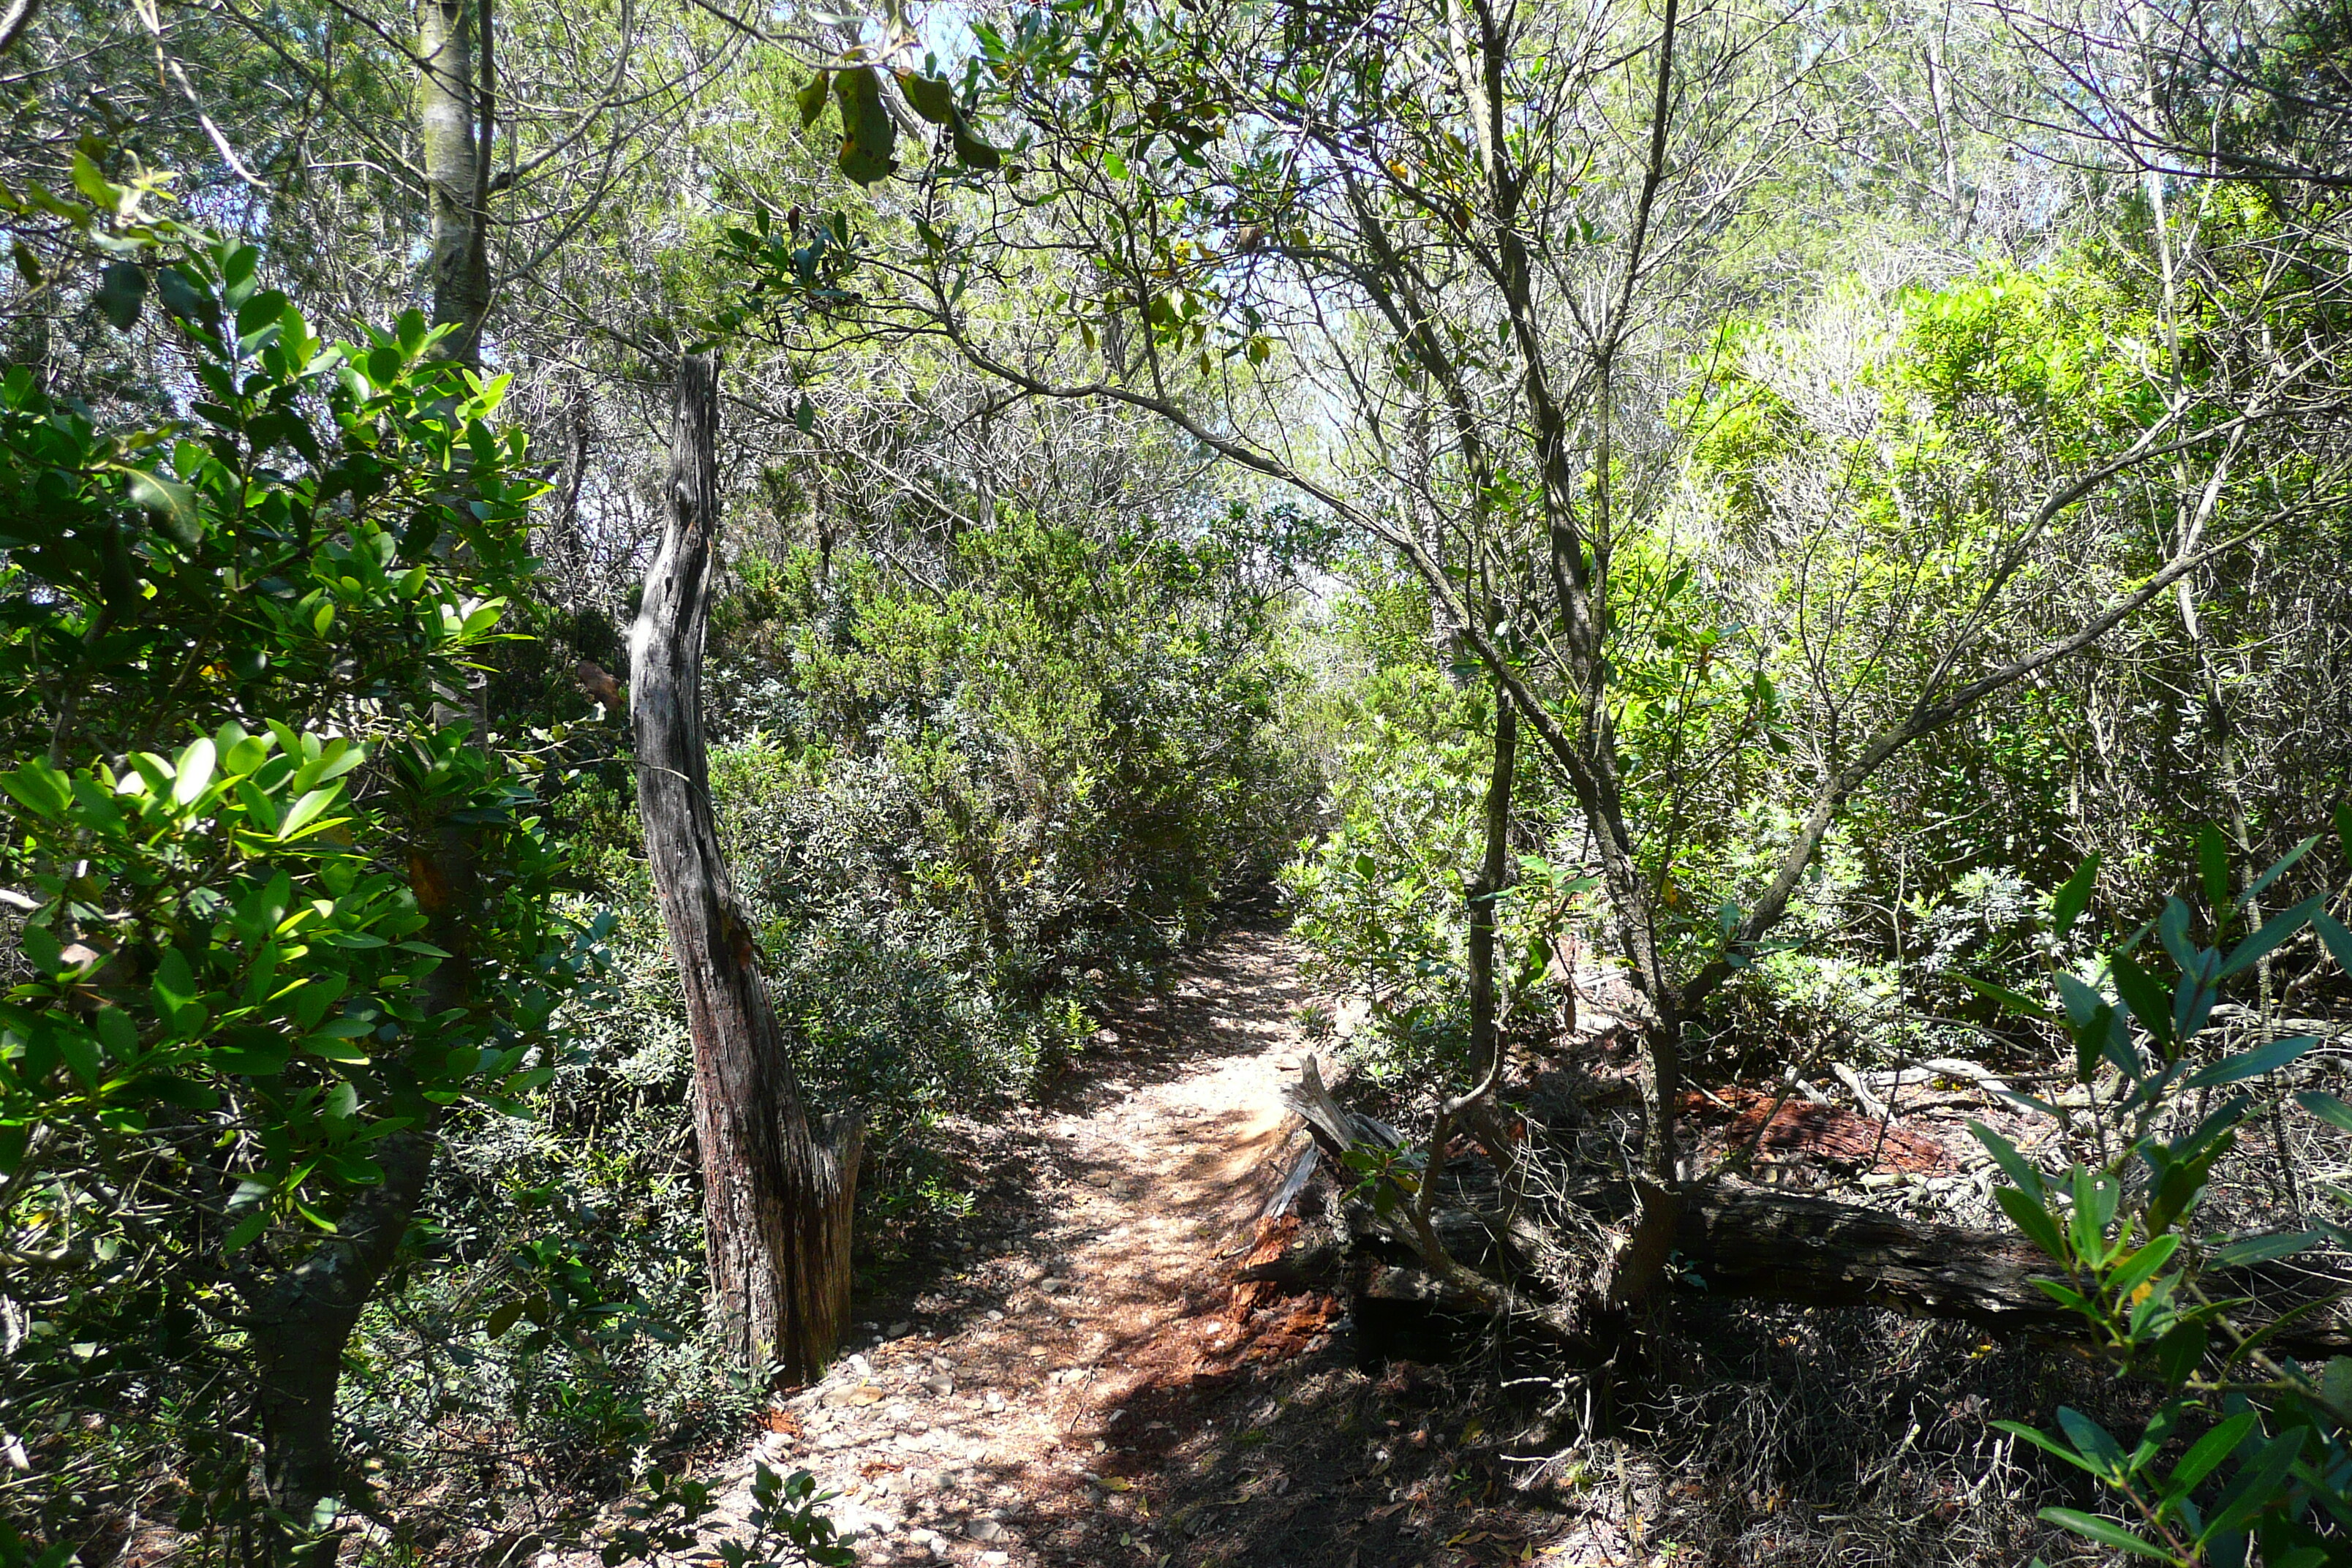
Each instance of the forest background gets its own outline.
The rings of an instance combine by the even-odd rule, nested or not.
[[[625,692],[638,593],[674,500],[665,475],[680,364],[715,348],[723,535],[702,692],[714,797],[745,922],[810,1105],[867,1113],[856,1226],[863,1266],[920,1265],[938,1221],[972,1205],[936,1135],[955,1116],[1013,1117],[1232,900],[1275,884],[1335,990],[1366,1005],[1343,1048],[1425,1148],[1491,1134],[1509,1056],[1573,1035],[1580,973],[1608,975],[1640,1058],[1598,1165],[1631,1184],[1623,1232],[1534,1294],[1461,1272],[1500,1318],[1569,1342],[1656,1311],[1696,1156],[1675,1133],[1686,1092],[1967,1057],[2077,1086],[2047,1156],[1948,1216],[2040,1228],[2119,1365],[2149,1375],[2106,1418],[2158,1423],[2129,1466],[2071,1426],[2065,1445],[2176,1561],[2341,1551],[2343,1388],[2196,1370],[2222,1318],[2189,1303],[2199,1268],[2331,1248],[2347,1113],[2303,1025],[2342,1000],[2348,441],[2342,378],[2351,16],[2320,4],[2088,7],[1108,4],[866,17],[615,3],[17,4],[2,23],[11,247],[1,399],[7,790],[0,1513],[11,1553],[103,1563],[157,1519],[204,1557],[273,1561],[312,1539],[409,1561],[488,1520],[503,1552],[568,1538],[674,1456],[741,1428],[765,1391],[709,1293],[687,1026],[641,839]],[[1438,1177],[1389,1162],[1364,1177],[1411,1212]],[[2220,1192],[2190,1234],[2168,1173]],[[2209,1430],[2232,1438],[2185,1480],[2176,1461]]]

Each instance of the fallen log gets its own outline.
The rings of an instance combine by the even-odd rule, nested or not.
[[[2056,1275],[2049,1258],[2022,1238],[2004,1233],[1907,1220],[1872,1208],[1794,1194],[1740,1190],[1694,1193],[1678,1225],[1677,1246],[1693,1274],[1679,1288],[1714,1295],[1832,1307],[1877,1306],[1916,1315],[1967,1321],[2000,1333],[2078,1338],[2084,1322],[2032,1283]],[[2308,1360],[2352,1352],[2352,1330],[2340,1300],[2352,1280],[2283,1260],[2207,1273],[2208,1294],[2251,1299],[2242,1319],[2250,1329],[2273,1322],[2297,1309],[2314,1308],[2268,1342],[2274,1351]]]
[[[1969,1227],[1914,1222],[1863,1206],[1762,1191],[1717,1190],[1690,1194],[1677,1228],[1678,1269],[1671,1289],[1684,1298],[1757,1300],[1814,1307],[1878,1307],[1914,1316],[1969,1322],[1999,1334],[2078,1340],[2087,1332],[2084,1321],[2034,1285],[2035,1277],[2055,1278],[2048,1259],[2019,1237]],[[2352,1352],[2352,1329],[2340,1300],[2352,1280],[2274,1262],[2208,1273],[2208,1294],[2249,1299],[2238,1320],[2252,1332],[2305,1307],[2313,1309],[2279,1330],[2265,1344],[2274,1352],[2310,1361]],[[1422,1301],[1453,1311],[1484,1311],[1483,1304],[1417,1263],[1399,1237],[1368,1227],[1353,1234],[1346,1249],[1323,1245],[1258,1265],[1252,1276],[1381,1300]],[[1450,1211],[1441,1216],[1449,1248],[1462,1260],[1493,1273],[1495,1253],[1517,1250],[1499,1218]],[[1633,1214],[1631,1190],[1576,1194],[1580,1206],[1613,1221]],[[1497,1245],[1475,1251],[1459,1241],[1483,1216]],[[1532,1222],[1520,1215],[1510,1228],[1524,1229]]]
[[[1681,1296],[1776,1301],[1814,1307],[1877,1307],[1916,1316],[1970,1322],[1998,1334],[2079,1339],[2087,1331],[2081,1319],[2051,1299],[2033,1280],[2056,1276],[2049,1259],[2020,1236],[1972,1227],[1915,1221],[1864,1205],[1760,1189],[1720,1185],[1695,1189],[1685,1197],[1675,1240],[1680,1264],[1672,1288]],[[1419,1301],[1447,1311],[1479,1312],[1489,1307],[1416,1258],[1409,1238],[1358,1201],[1340,1205],[1340,1234],[1255,1266],[1254,1277],[1374,1300]],[[2321,1265],[2284,1259],[2208,1272],[2202,1279],[2210,1295],[2247,1299],[2235,1319],[2252,1333],[2300,1312],[2264,1342],[2273,1352],[2308,1361],[2352,1352],[2352,1324],[2343,1299],[2352,1287],[2336,1258]],[[1483,1198],[1464,1194],[1432,1217],[1454,1259],[1526,1293],[1535,1217],[1485,1212]],[[1395,1131],[1338,1104],[1309,1061],[1288,1098],[1331,1154],[1345,1150],[1339,1140],[1398,1146]],[[1635,1209],[1633,1189],[1624,1183],[1596,1183],[1567,1193],[1568,1201],[1607,1224],[1628,1223]],[[1466,1181],[1492,1175],[1459,1160],[1453,1170]]]

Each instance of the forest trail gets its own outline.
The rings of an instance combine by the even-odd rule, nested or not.
[[[782,1471],[806,1468],[838,1496],[829,1510],[866,1562],[1030,1565],[1164,1562],[1166,1517],[1152,1511],[1181,1457],[1215,1443],[1219,1412],[1187,1391],[1232,1378],[1240,1363],[1326,1348],[1334,1303],[1304,1298],[1286,1313],[1233,1311],[1233,1271],[1273,1180],[1271,1166],[1296,1127],[1279,1095],[1307,1044],[1294,1016],[1309,995],[1289,939],[1261,929],[1223,932],[1184,960],[1169,994],[1130,1003],[1026,1124],[980,1134],[995,1184],[979,1202],[964,1261],[864,1329],[823,1383],[779,1403],[767,1432],[732,1474],[734,1510],[754,1458]]]

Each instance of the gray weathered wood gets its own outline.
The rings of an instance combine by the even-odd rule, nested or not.
[[[1874,1209],[1796,1194],[1721,1188],[1686,1195],[1675,1238],[1681,1263],[1676,1289],[1684,1293],[1826,1307],[1882,1307],[1917,1316],[1964,1321],[2003,1334],[2075,1339],[2086,1332],[2081,1318],[2059,1306],[2032,1282],[2053,1273],[2048,1259],[2022,1239],[2001,1232],[1910,1221]],[[2272,1263],[2207,1275],[2209,1292],[2249,1300],[2237,1317],[2250,1328],[2264,1325],[2305,1304],[2342,1293],[2352,1282]],[[1369,1250],[1383,1254],[1375,1268],[1350,1281],[1359,1294],[1435,1302],[1459,1310],[1480,1310],[1483,1304],[1445,1285],[1404,1256],[1402,1238],[1381,1237]],[[2284,1326],[2268,1343],[2274,1352],[2308,1360],[2352,1352],[2352,1327],[2341,1302],[2325,1305]],[[1484,1272],[1494,1271],[1494,1249],[1465,1239],[1478,1217],[1453,1210],[1439,1215],[1449,1249]],[[1572,1194],[1579,1207],[1622,1224],[1635,1206],[1631,1187],[1618,1182]],[[1518,1247],[1514,1229],[1532,1223],[1522,1215],[1508,1224],[1492,1217],[1485,1227]],[[1264,1267],[1269,1277],[1295,1278],[1300,1269],[1278,1260]],[[1370,1242],[1361,1205],[1351,1208],[1360,1243]],[[1336,1273],[1323,1280],[1327,1289],[1343,1283]]]
[[[816,1374],[837,1343],[849,1310],[851,1212],[864,1127],[859,1116],[835,1117],[813,1128],[759,966],[759,950],[730,889],[709,795],[701,714],[701,663],[719,510],[716,475],[717,354],[705,353],[680,361],[666,529],[633,634],[630,702],[637,754],[638,795],[651,870],[683,986],[695,1057],[696,1107],[711,1286],[733,1349],[755,1373],[774,1365],[785,1377],[801,1381]]]
[[[1911,1221],[1872,1208],[1790,1194],[1717,1185],[1684,1194],[1672,1242],[1682,1261],[1675,1288],[1686,1292],[1829,1307],[1882,1307],[1916,1315],[1967,1321],[2003,1333],[2078,1339],[2085,1331],[2079,1317],[2062,1308],[2033,1282],[2052,1273],[2049,1260],[2020,1237],[2002,1232]],[[1496,1286],[1508,1286],[1539,1331],[1577,1321],[1543,1311],[1523,1264],[1546,1247],[1535,1215],[1487,1212],[1496,1192],[1489,1173],[1483,1194],[1475,1188],[1482,1163],[1455,1162],[1430,1230],[1452,1259],[1473,1272],[1449,1279],[1432,1268],[1411,1232],[1360,1201],[1343,1205],[1339,1246],[1306,1237],[1291,1254],[1254,1266],[1245,1278],[1475,1312],[1494,1310]],[[2352,1289],[2352,1281],[2294,1260],[2215,1271],[2206,1278],[2209,1291],[2250,1300],[2237,1319],[2252,1329],[2313,1303],[2325,1303],[2282,1327],[2268,1343],[2274,1352],[2307,1360],[2352,1352],[2352,1320],[2339,1298]],[[1339,1103],[1310,1056],[1283,1096],[1335,1158],[1359,1143],[1393,1150],[1402,1142],[1393,1130]],[[1634,1189],[1624,1182],[1598,1182],[1561,1194],[1568,1202],[1608,1224],[1624,1226],[1638,1210]]]

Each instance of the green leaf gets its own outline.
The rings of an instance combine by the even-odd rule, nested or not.
[[[175,760],[173,798],[177,805],[187,805],[197,800],[211,783],[218,756],[214,742],[208,738],[199,738],[183,750]]]
[[[2057,1442],[2033,1427],[2018,1422],[2003,1419],[1991,1422],[1991,1426],[2022,1439],[2076,1468],[2096,1474],[2095,1467],[2072,1449]]]
[[[223,1242],[223,1252],[227,1255],[233,1255],[257,1239],[269,1222],[270,1215],[266,1208],[257,1207],[228,1232]]]
[[[2327,913],[2322,912],[2314,916],[2313,923],[2326,949],[2341,969],[2352,975],[2352,933]]]
[[[331,806],[341,793],[341,785],[330,785],[310,790],[302,795],[287,814],[276,835],[279,843],[290,840]]]
[[[2267,921],[2260,930],[2242,940],[2230,953],[2219,971],[2219,977],[2225,978],[2253,965],[2298,931],[2325,905],[2325,895],[2318,895],[2295,905]]]
[[[2179,1388],[2202,1363],[2210,1344],[2210,1332],[2202,1324],[2190,1322],[2182,1324],[2167,1332],[2158,1342],[2157,1358],[2159,1373],[2168,1387]]]
[[[2119,1444],[2102,1426],[2072,1406],[2060,1406],[2056,1413],[2060,1426],[2078,1451],[2097,1463],[2108,1477],[2119,1478],[2124,1471],[2124,1457]]]
[[[2193,973],[2198,968],[2199,951],[2188,937],[2190,914],[2187,905],[2176,898],[2168,898],[2156,923],[2160,941],[2184,974]]]
[[[812,126],[822,113],[829,84],[828,72],[819,68],[795,94],[795,101],[803,132]]]
[[[2053,974],[2052,979],[2063,1000],[2069,1023],[2078,1029],[2095,1023],[2101,1009],[2110,1006],[2105,997],[2076,976],[2061,972]]]
[[[892,155],[898,133],[883,100],[878,79],[872,67],[858,67],[835,73],[832,85],[845,129],[838,165],[845,175],[857,183],[871,185],[896,172],[898,165]]]
[[[935,125],[950,125],[957,116],[957,104],[952,88],[945,79],[900,71],[897,79],[909,103],[922,119]]]
[[[299,794],[341,777],[366,760],[365,747],[339,737],[328,742],[319,756],[306,761],[297,772],[288,788]]]
[[[34,759],[8,774],[0,775],[0,788],[36,816],[53,820],[64,815],[72,802],[72,793],[66,775],[41,760]]]
[[[102,270],[100,285],[94,297],[101,314],[119,330],[127,331],[136,323],[148,291],[148,282],[144,270],[133,261],[123,260],[111,263]]]
[[[411,360],[422,353],[434,335],[433,327],[421,310],[413,307],[403,311],[394,323],[395,335],[402,350]]]
[[[2335,1096],[2322,1091],[2308,1091],[2294,1096],[2294,1100],[2310,1113],[2342,1130],[2352,1131],[2352,1106]]]
[[[2225,920],[2230,904],[2231,889],[2227,845],[2218,829],[2210,823],[2200,827],[2198,837],[2198,853],[2201,884],[2210,907],[2216,912],[2217,923]]]
[[[2081,1257],[2094,1264],[2105,1261],[2105,1235],[2119,1204],[2120,1187],[2116,1181],[2078,1165],[2073,1170],[2070,1237]]]
[[[325,1059],[343,1064],[364,1065],[371,1059],[366,1052],[352,1042],[337,1037],[331,1033],[320,1032],[305,1037],[301,1042],[303,1048]]]
[[[2250,1410],[2227,1418],[2204,1435],[2188,1450],[2171,1470],[2168,1489],[2184,1492],[2193,1488],[2240,1446],[2257,1425],[2257,1416]]]
[[[2177,1234],[2167,1234],[2155,1238],[2138,1249],[2119,1264],[2106,1280],[2108,1290],[2125,1300],[2169,1260],[2178,1248],[2180,1238]]]
[[[2220,1536],[2238,1533],[2257,1515],[2278,1504],[2284,1483],[2304,1445],[2308,1428],[2294,1426],[2268,1442],[2256,1458],[2240,1471],[2230,1490],[2234,1494],[2229,1504],[2210,1519],[2199,1537],[2200,1544]]]
[[[157,277],[155,288],[165,308],[172,316],[199,328],[208,328],[217,324],[217,305],[207,282],[181,264],[164,268]]]
[[[28,923],[21,932],[20,942],[26,957],[30,960],[36,971],[45,975],[55,974],[67,968],[62,954],[62,945],[55,935],[44,926]]]
[[[1994,983],[1961,974],[1960,983],[1975,993],[1999,1004],[2009,1011],[2044,1021],[2051,1021],[2053,1016],[2048,1007],[2020,994]]]
[[[193,549],[203,540],[203,520],[194,491],[186,485],[142,469],[128,471],[133,501],[153,518],[159,527],[184,548]]]
[[[2100,855],[2095,852],[2086,858],[2053,896],[2052,920],[2054,933],[2062,939],[2068,935],[2087,907],[2094,892]]]
[[[103,1058],[97,1041],[85,1028],[75,1023],[52,1017],[42,1021],[44,1038],[88,1089],[95,1091],[102,1079]]]
[[[2107,1546],[2147,1557],[2168,1560],[2170,1554],[2161,1548],[2102,1518],[2074,1510],[2060,1508],[2046,1508],[2039,1510],[2038,1518]]]
[[[2168,1047],[2172,1041],[2172,999],[2152,974],[2127,954],[2118,953],[2111,961],[2110,971],[2120,996],[2131,1016],[2144,1026],[2160,1042]]]
[[[2054,1217],[2032,1196],[2013,1186],[2002,1186],[1995,1190],[1995,1200],[2019,1229],[2052,1258],[2063,1262],[2069,1258],[2059,1225]]]
[[[960,161],[971,169],[992,171],[1001,167],[1003,161],[1002,152],[978,134],[959,111],[952,127],[952,140],[954,150]]]
[[[2315,1228],[2294,1233],[2277,1233],[2243,1238],[2215,1248],[2210,1255],[2210,1262],[2213,1267],[2229,1268],[2288,1257],[2319,1244],[2326,1239],[2324,1233]]]
[[[2221,1060],[2194,1073],[2183,1080],[2182,1088],[2191,1089],[2205,1089],[2235,1082],[2277,1070],[2292,1064],[2319,1043],[2316,1037],[2305,1036],[2278,1040],[2251,1051]]]
[[[2252,882],[2242,896],[2244,900],[2251,901],[2265,890],[2285,871],[2290,868],[2319,842],[2319,837],[2315,835],[2303,840]]]
[[[2041,1173],[2009,1140],[1972,1119],[1968,1124],[1969,1131],[1987,1150],[2014,1185],[2037,1197],[2046,1189]]]
[[[108,181],[88,152],[78,148],[70,160],[71,179],[79,192],[102,213],[110,214],[115,211],[122,190]]]

